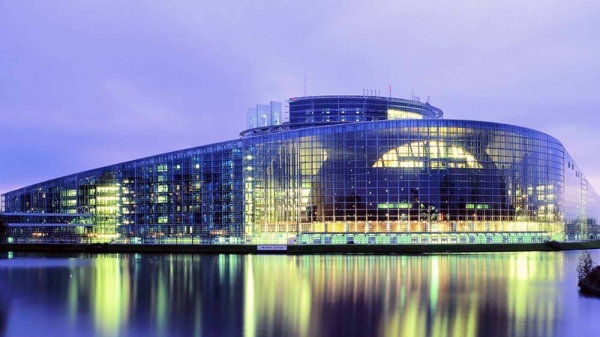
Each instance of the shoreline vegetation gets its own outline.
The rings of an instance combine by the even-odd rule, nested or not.
[[[585,251],[580,254],[579,261],[577,268],[578,278],[578,285],[581,293],[598,297],[600,297],[600,266],[596,265],[587,251]]]

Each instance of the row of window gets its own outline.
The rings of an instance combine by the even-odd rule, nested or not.
[[[397,121],[299,130],[245,139],[220,145],[188,150],[94,170],[37,185],[6,194],[6,211],[35,211],[56,212],[88,209],[113,216],[102,221],[108,224],[145,219],[146,215],[158,212],[164,221],[184,212],[202,213],[196,217],[181,219],[182,223],[241,222],[243,217],[247,223],[318,218],[334,218],[351,213],[360,218],[387,216],[395,208],[380,206],[418,201],[438,210],[446,207],[445,216],[461,216],[470,210],[487,210],[506,219],[517,216],[519,210],[532,219],[548,212],[562,212],[572,218],[593,215],[587,210],[594,200],[595,194],[582,202],[581,187],[564,182],[562,159],[564,151],[560,145],[547,136],[515,127],[500,130],[484,123],[469,122],[469,127],[452,126],[457,122],[437,120],[438,126],[431,122]],[[428,137],[413,135],[401,138],[397,135],[406,128],[406,132],[429,133]],[[488,155],[489,149],[498,149],[496,156]],[[475,140],[455,140],[464,135]],[[405,124],[415,127],[398,127]],[[551,186],[554,193],[547,192]]]

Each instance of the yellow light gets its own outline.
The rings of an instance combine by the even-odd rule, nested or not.
[[[417,113],[403,110],[395,109],[388,109],[387,112],[387,119],[389,120],[404,119],[423,119],[422,115]]]

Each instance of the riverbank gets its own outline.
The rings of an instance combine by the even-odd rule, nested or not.
[[[0,251],[39,252],[74,252],[97,253],[188,253],[211,254],[413,254],[446,253],[487,252],[544,251],[584,250],[600,248],[600,241],[582,242],[557,242],[553,241],[544,243],[502,244],[447,244],[405,245],[349,244],[341,245],[332,244],[320,245],[311,245],[307,244],[297,245],[186,245],[160,244],[0,244]]]

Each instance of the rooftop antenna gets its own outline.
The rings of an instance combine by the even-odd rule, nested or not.
[[[426,103],[429,104],[430,102],[430,96],[427,96],[427,100]]]
[[[392,96],[392,86],[391,83],[388,87],[389,91],[389,98],[393,97]]]

